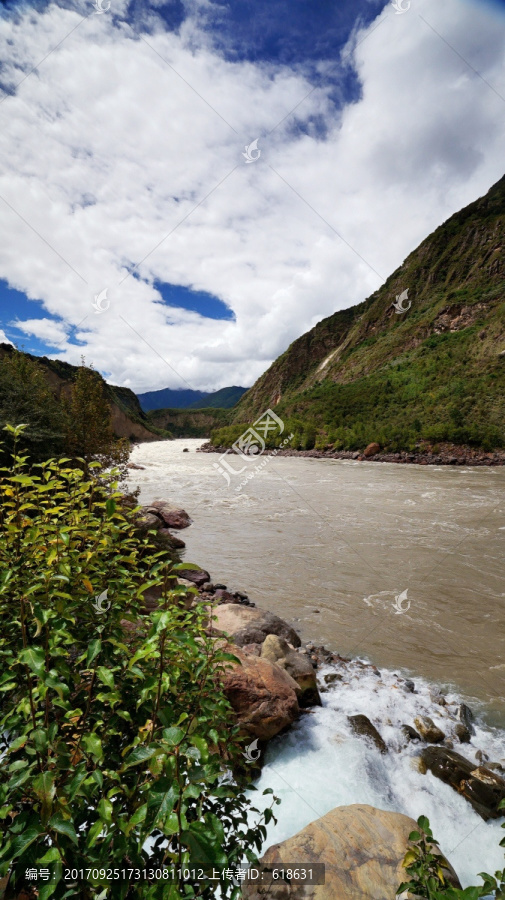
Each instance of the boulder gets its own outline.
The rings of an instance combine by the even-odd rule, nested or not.
[[[444,732],[439,728],[435,724],[431,718],[426,716],[418,716],[414,721],[418,732],[424,740],[430,743],[439,743],[444,740],[445,736]]]
[[[505,781],[499,774],[484,766],[477,767],[455,751],[440,747],[427,747],[422,750],[421,759],[427,770],[431,771],[433,775],[452,787],[465,797],[470,803],[476,812],[486,821],[492,818],[499,818],[503,813],[497,809],[500,801],[505,798]]]
[[[298,685],[283,669],[266,659],[244,653],[229,645],[229,650],[240,660],[239,664],[234,664],[226,673],[224,679],[224,691],[237,716],[238,722],[243,732],[262,741],[269,740],[294,722],[300,713],[297,696]]]
[[[265,610],[245,606],[235,603],[227,603],[216,607],[213,612],[215,619],[212,623],[212,628],[215,632],[228,634],[237,646],[243,646],[249,643],[258,643],[262,644],[268,634],[275,634],[285,639],[294,647],[300,646],[301,642],[299,637],[292,627],[275,615]]]
[[[206,570],[200,569],[189,569],[178,570],[178,576],[184,578],[192,583],[199,588],[209,582],[210,576]]]
[[[146,534],[150,531],[157,530],[161,528],[163,524],[157,515],[141,510],[135,521],[135,528],[140,535]]]
[[[293,883],[277,882],[262,886],[245,882],[242,892],[243,900],[264,900],[266,895],[271,900],[373,900],[394,900],[398,886],[407,876],[402,864],[408,845],[409,834],[417,828],[416,821],[402,814],[384,811],[362,804],[336,808],[307,826],[291,838],[268,849],[260,861],[265,864],[296,863],[306,868],[316,863],[325,864],[325,883],[321,885],[305,885]],[[445,869],[444,873],[452,884],[461,887],[454,871]]]
[[[299,654],[281,637],[275,634],[268,634],[263,642],[261,650],[261,657],[275,663],[286,671],[297,683],[300,689],[299,700],[300,706],[305,707],[316,705],[322,705],[317,685],[316,676],[312,665],[307,658]]]
[[[161,546],[168,547],[172,549],[183,549],[186,545],[184,541],[170,532],[168,528],[160,527],[156,534],[156,540]]]
[[[348,716],[348,720],[354,733],[369,739],[377,746],[381,753],[388,753],[387,746],[383,739],[368,717],[362,714],[352,716]]]
[[[363,454],[365,458],[369,458],[375,455],[380,452],[380,446],[377,442],[373,442],[366,447]]]
[[[150,503],[151,508],[157,511],[158,515],[168,527],[172,528],[181,529],[185,528],[192,524],[192,520],[184,509],[173,505],[169,501],[163,500],[157,500]]]

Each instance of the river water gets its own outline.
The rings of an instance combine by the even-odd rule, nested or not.
[[[422,712],[434,715],[429,692],[434,684],[447,692],[447,700],[465,698],[479,719],[471,743],[456,748],[473,761],[479,748],[494,761],[505,760],[505,641],[504,614],[505,468],[425,467],[366,462],[293,458],[255,459],[242,473],[225,478],[216,467],[218,456],[196,452],[201,440],[178,440],[140,445],[133,450],[132,461],[146,469],[132,472],[131,485],[141,487],[141,503],[164,497],[184,506],[195,522],[183,535],[187,545],[186,558],[208,569],[213,579],[248,593],[251,600],[293,623],[302,637],[346,655],[373,661],[382,670],[380,684],[375,676],[349,676],[348,684],[324,693],[324,706],[270,745],[259,787],[272,786],[282,798],[278,825],[270,828],[266,846],[289,836],[337,805],[362,802],[416,816],[427,813],[443,848],[466,884],[476,879],[477,872],[502,866],[499,823],[484,823],[464,799],[430,775],[420,775],[413,763],[414,750],[398,747],[396,726]],[[384,736],[393,753],[384,758],[348,731],[346,715],[362,712],[386,724]],[[407,674],[416,681],[416,693],[403,696],[401,705],[391,699],[396,674]],[[235,456],[232,467],[239,471],[243,463]]]

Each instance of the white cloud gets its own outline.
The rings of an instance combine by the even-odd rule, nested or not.
[[[63,343],[68,338],[68,332],[61,324],[50,318],[42,318],[21,321],[19,319],[11,324],[28,335],[34,336],[45,342],[50,346],[55,347]]]
[[[0,330],[0,343],[9,344],[12,346],[14,346],[12,341],[6,336],[5,332],[1,329]]]
[[[326,138],[292,129],[294,118],[267,134],[312,88],[300,71],[222,60],[191,18],[178,34],[164,33],[158,24],[143,40],[111,15],[93,15],[80,24],[80,13],[52,5],[43,13],[0,22],[1,56],[14,62],[7,74],[13,84],[78,24],[72,34],[0,106],[0,145],[6,165],[0,180],[0,194],[19,214],[0,201],[5,237],[0,247],[0,276],[32,298],[42,298],[47,314],[62,318],[85,348],[66,342],[63,326],[48,318],[19,325],[28,333],[62,344],[62,357],[76,363],[82,353],[114,381],[140,390],[183,386],[210,389],[229,384],[251,384],[287,344],[325,315],[364,299],[395,269],[420,240],[450,214],[483,193],[503,174],[504,102],[432,29],[436,30],[505,97],[503,22],[477,4],[462,5],[458,0],[420,0],[417,10],[396,17],[388,5],[350,57],[362,83],[362,99],[337,112],[328,100],[328,90],[317,89],[296,109],[298,121],[307,122],[316,114],[325,118]],[[234,310],[236,321],[211,321],[182,310],[166,310],[152,281],[175,283],[217,295]],[[257,136],[262,153],[259,161],[246,166],[240,153]],[[110,307],[98,315],[92,306],[93,298],[107,286]],[[137,278],[127,277],[127,267],[140,261]]]

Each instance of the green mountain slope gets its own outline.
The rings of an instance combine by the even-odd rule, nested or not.
[[[386,449],[411,449],[420,441],[466,443],[491,449],[505,444],[505,176],[483,197],[451,217],[427,238],[370,298],[355,307],[335,313],[293,343],[244,396],[233,412],[232,426],[212,432],[212,442],[228,446],[248,424],[271,406],[295,434],[290,446],[300,449],[320,448],[359,449],[376,440]],[[407,289],[411,308],[398,314],[392,303]]]
[[[240,386],[229,386],[209,394],[202,399],[191,404],[190,409],[205,409],[209,408],[220,409],[229,409],[235,406],[248,389]]]
[[[113,429],[117,437],[124,437],[137,441],[156,440],[161,433],[159,429],[154,428],[143,411],[134,392],[127,388],[110,385],[102,379],[104,392],[111,407]],[[17,351],[10,345],[1,343],[0,348],[0,401],[3,395],[2,387],[4,374],[1,364],[2,359],[11,357],[15,354],[30,359],[41,368],[54,397],[57,402],[67,392],[79,368],[63,361],[35,356]],[[2,403],[0,402],[0,417],[3,423]]]

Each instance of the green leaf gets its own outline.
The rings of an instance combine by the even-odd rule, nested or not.
[[[152,757],[157,753],[159,753],[159,748],[158,750],[154,748],[141,745],[134,749],[130,755],[126,758],[120,770],[124,770],[132,766],[141,764]]]
[[[101,761],[103,758],[103,753],[102,742],[96,733],[89,733],[88,734],[84,734],[81,740],[81,744],[86,752],[96,757]]]
[[[74,844],[78,845],[78,838],[74,826],[69,820],[65,820],[60,814],[56,814],[49,820],[49,827],[55,831],[69,838]]]
[[[43,674],[45,667],[45,655],[43,647],[27,647],[20,651],[19,656],[20,662],[26,665],[37,675]]]
[[[114,688],[114,677],[111,671],[103,666],[99,666],[96,671],[98,678],[102,683],[111,688]]]
[[[181,728],[174,727],[163,729],[163,738],[170,744],[174,746],[180,743],[184,737],[184,732]]]
[[[102,643],[100,639],[94,639],[89,643],[86,660],[86,664],[88,667],[91,663],[101,651],[102,647]]]
[[[30,827],[23,833],[14,839],[10,852],[10,858],[13,859],[23,854],[25,851],[41,834],[38,829],[34,827]]]
[[[112,518],[112,516],[116,510],[116,501],[113,499],[108,499],[106,502],[106,511],[108,516]]]

